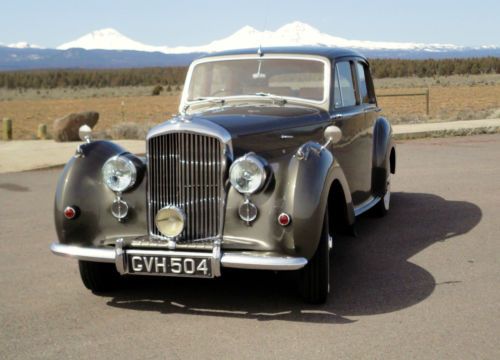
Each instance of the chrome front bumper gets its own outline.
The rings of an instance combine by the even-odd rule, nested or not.
[[[307,263],[307,259],[300,257],[292,257],[269,253],[243,252],[222,252],[216,247],[212,253],[215,276],[220,276],[220,267],[230,268],[268,270],[296,270],[304,267]],[[115,263],[119,272],[124,274],[123,263],[123,257],[125,252],[119,240],[115,248],[108,248],[86,247],[62,244],[55,242],[51,244],[50,249],[54,254],[67,257],[88,261],[110,263]],[[155,250],[149,251],[153,254]],[[172,251],[173,255],[176,252]]]

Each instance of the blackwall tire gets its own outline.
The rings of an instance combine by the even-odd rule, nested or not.
[[[326,302],[330,289],[330,268],[329,243],[328,212],[326,212],[323,224],[322,234],[316,252],[312,258],[304,268],[300,270],[299,279],[299,290],[304,301],[311,304],[322,304]]]
[[[82,281],[86,288],[95,293],[112,291],[118,288],[121,281],[121,275],[118,273],[114,264],[83,261],[79,260],[79,270]]]

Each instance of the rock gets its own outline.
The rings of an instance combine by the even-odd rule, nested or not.
[[[99,117],[99,112],[90,111],[89,112],[75,113],[70,114],[64,117],[58,119],[54,121],[53,128],[54,140],[59,142],[74,141],[79,141],[79,128],[83,125],[87,125],[92,128],[95,126],[98,121]]]

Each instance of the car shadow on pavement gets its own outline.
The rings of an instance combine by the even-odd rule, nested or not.
[[[469,202],[447,200],[432,194],[398,192],[392,194],[391,210],[385,218],[379,219],[364,214],[357,221],[357,237],[336,237],[332,259],[332,292],[327,303],[320,306],[303,304],[295,291],[295,274],[287,272],[247,271],[239,270],[225,271],[223,277],[214,280],[146,277],[132,277],[127,280],[126,289],[102,296],[111,296],[108,306],[139,311],[153,311],[164,314],[200,314],[214,316],[249,318],[263,321],[276,320],[325,323],[353,323],[352,317],[392,312],[409,307],[422,301],[431,295],[437,284],[431,273],[408,259],[437,242],[450,241],[474,228],[481,221],[482,213],[479,207]],[[458,283],[461,279],[446,279],[445,283]]]

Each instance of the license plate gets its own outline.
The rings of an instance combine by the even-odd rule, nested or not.
[[[204,277],[213,277],[212,264],[212,257],[208,255],[193,253],[157,252],[153,253],[149,251],[134,250],[126,251],[127,267],[127,273],[132,274],[145,274],[171,276]]]

